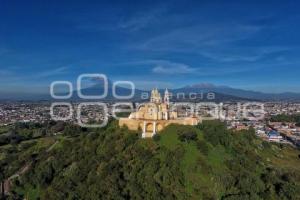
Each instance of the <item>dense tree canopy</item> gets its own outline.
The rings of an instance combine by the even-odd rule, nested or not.
[[[292,122],[296,123],[297,126],[300,126],[300,114],[296,114],[288,115],[284,114],[280,114],[278,115],[272,116],[270,119],[270,121],[275,122]]]
[[[11,197],[20,199],[28,196],[32,199],[115,199],[266,199],[299,199],[300,175],[298,151],[287,146],[267,143],[255,137],[254,130],[234,132],[227,130],[223,123],[216,121],[207,121],[197,126],[170,125],[153,139],[141,139],[139,133],[130,131],[125,127],[119,128],[113,120],[107,127],[99,129],[84,129],[71,125],[65,125],[62,135],[51,142],[47,141],[31,143],[27,146],[21,146],[21,142],[15,150],[10,149],[14,156],[2,160],[7,163],[1,165],[7,177],[25,165],[30,166],[26,172],[15,181]]]

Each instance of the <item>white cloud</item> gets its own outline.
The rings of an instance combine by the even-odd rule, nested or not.
[[[217,62],[234,62],[238,61],[245,62],[254,62],[264,58],[271,54],[287,50],[287,47],[277,46],[244,46],[238,45],[238,41],[250,40],[265,29],[268,28],[261,25],[249,25],[231,22],[233,23],[225,25],[223,24],[203,24],[194,26],[177,28],[169,31],[169,32],[152,37],[144,41],[128,47],[129,49],[133,49],[145,51],[162,52],[167,52],[171,53],[173,52],[197,54],[201,56]]]
[[[34,77],[41,78],[48,77],[58,75],[63,74],[67,72],[68,67],[61,67],[51,70],[44,71],[34,75],[36,76]]]
[[[146,12],[144,11],[140,13],[135,14],[132,18],[125,20],[121,22],[116,26],[121,29],[125,29],[131,31],[137,31],[144,28],[148,27],[149,25],[157,23],[159,18],[162,14],[164,12],[164,8],[160,8],[158,9],[154,9],[150,11]]]
[[[90,13],[86,14],[86,17],[77,19],[78,24],[76,27],[83,30],[92,31],[120,31],[118,30],[130,32],[138,31],[161,22],[161,17],[166,10],[166,6],[161,5],[158,7],[147,10],[144,10],[136,12],[129,16],[118,17],[106,19],[95,17],[95,13]]]
[[[180,28],[172,30],[167,33],[156,36],[151,38],[147,40],[142,43],[136,45],[134,48],[142,50],[162,51],[185,52],[194,52],[197,50],[212,48],[219,48],[220,46],[229,45],[236,41],[251,38],[255,34],[259,32],[263,27],[259,26],[242,25],[237,23],[233,23],[231,24],[205,24],[187,27]]]
[[[152,69],[152,72],[162,74],[188,74],[193,73],[197,71],[197,69],[189,67],[189,66],[184,64],[178,63],[168,62],[163,63],[156,66]]]
[[[119,66],[120,65],[124,65],[128,66],[133,65],[138,66],[136,65],[143,66],[150,66],[152,67],[152,71],[153,73],[168,74],[185,74],[194,73],[198,71],[198,69],[196,68],[190,67],[189,65],[182,63],[175,62],[167,60],[157,60],[153,59],[155,60],[145,60],[128,62],[115,64],[115,65]]]
[[[35,73],[33,72],[28,75],[28,74],[21,73],[17,72],[19,71],[5,70],[6,69],[0,70],[0,75],[1,77],[0,82],[3,83],[17,82],[20,83],[20,81],[25,82],[35,80],[42,82],[46,80],[47,80],[47,78],[67,73],[67,67],[61,67],[54,69]]]

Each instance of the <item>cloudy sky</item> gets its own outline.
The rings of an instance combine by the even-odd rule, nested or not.
[[[74,82],[81,73],[105,73],[112,81],[123,80],[134,81],[139,88],[162,87],[174,88],[197,83],[210,83],[267,92],[300,91],[300,4],[295,1],[247,1],[194,1],[127,1],[104,2],[70,1],[20,1],[0,0],[0,92],[45,92],[53,80],[65,80]]]

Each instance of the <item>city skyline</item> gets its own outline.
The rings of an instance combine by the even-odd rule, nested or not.
[[[54,4],[49,1],[41,3],[31,1],[14,3],[9,1],[1,1],[0,12],[1,19],[0,32],[0,92],[23,93],[31,92],[36,93],[47,93],[51,82],[57,80],[66,80],[75,83],[78,76],[83,73],[103,73],[113,80],[126,80],[134,82],[138,88],[149,88],[157,86],[161,88],[175,88],[198,83],[210,83],[257,91],[277,93],[282,92],[300,92],[299,67],[299,50],[300,40],[298,36],[300,32],[298,7],[299,3],[293,1],[269,3],[247,2],[241,3],[237,1],[225,2],[210,2],[206,1],[189,3],[177,2],[139,2],[112,4],[108,2],[103,2],[95,4],[78,2]]]

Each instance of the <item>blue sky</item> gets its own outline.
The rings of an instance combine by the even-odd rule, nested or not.
[[[0,92],[45,92],[53,80],[66,80],[75,82],[77,76],[83,73],[104,73],[112,80],[126,80],[133,81],[140,88],[149,88],[154,86],[175,88],[191,84],[207,82],[222,85],[267,92],[280,92],[287,91],[300,92],[300,4],[295,1],[242,1],[156,1],[121,1],[112,3],[91,1],[56,1],[15,1],[1,0],[0,5]]]

